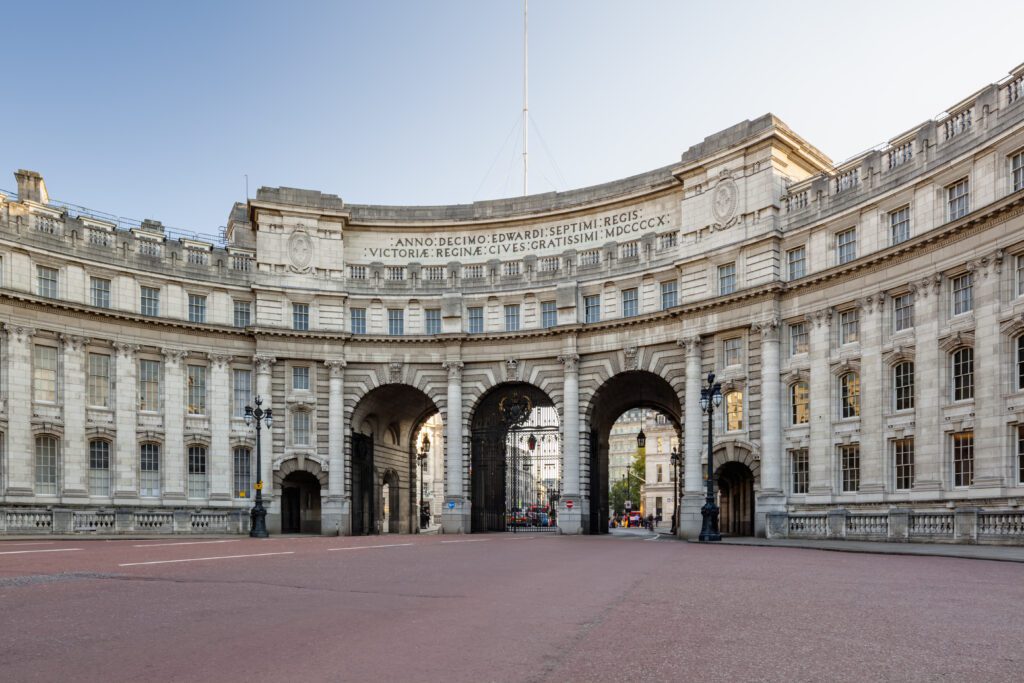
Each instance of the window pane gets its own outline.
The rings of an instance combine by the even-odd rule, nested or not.
[[[555,301],[547,301],[541,303],[542,315],[542,328],[550,328],[557,325],[557,310]]]
[[[34,352],[33,383],[35,401],[57,402],[58,358],[58,351],[56,347],[40,345],[34,345]]]
[[[91,297],[92,305],[98,307],[105,308],[109,308],[111,304],[110,288],[111,284],[110,280],[93,277],[90,284]]]
[[[295,390],[310,390],[310,377],[309,372],[310,368],[307,366],[298,366],[292,368],[292,388]]]
[[[144,286],[140,288],[140,303],[141,301],[140,311],[142,315],[151,316],[160,316],[160,290],[156,288]]]
[[[966,431],[952,434],[953,484],[957,487],[965,487],[973,484],[973,466],[974,462],[973,439],[973,431]]]
[[[589,323],[598,322],[600,321],[600,296],[597,295],[584,296],[585,322]]]
[[[206,323],[206,296],[190,294],[188,297],[188,314],[190,322],[202,323]]]
[[[914,438],[909,438],[893,440],[894,485],[897,490],[908,490],[913,488],[914,478]]]
[[[366,334],[366,310],[363,308],[352,308],[350,311],[350,316],[351,332],[354,334]]]
[[[843,418],[853,418],[859,416],[859,379],[857,375],[853,373],[847,373],[841,377],[840,384],[840,395],[841,405],[840,416]]]
[[[140,359],[139,364],[139,410],[146,411],[158,411],[160,407],[160,381],[161,367],[159,361]]]
[[[727,431],[735,431],[743,429],[743,396],[742,392],[736,391],[731,391],[725,397],[727,416],[727,420],[726,427]]]
[[[914,364],[910,362],[903,362],[896,365],[893,370],[894,400],[894,406],[896,411],[905,410],[910,410],[914,408]]]
[[[638,290],[634,288],[622,290],[622,297],[623,317],[630,317],[638,315]]]
[[[484,324],[483,307],[467,307],[468,325],[468,333],[482,333],[484,330]]]
[[[859,476],[860,472],[859,449],[859,445],[839,446],[840,456],[841,484],[841,490],[844,492],[855,492],[859,490]]]
[[[910,239],[910,210],[908,206],[889,213],[890,223],[890,230],[891,244],[895,245]]]
[[[155,497],[160,495],[160,448],[158,444],[149,443],[140,445],[140,496],[147,497]]]
[[[234,326],[240,328],[248,327],[251,323],[251,302],[245,301],[234,301]]]
[[[99,440],[90,441],[88,482],[90,496],[110,496],[110,442]]]
[[[188,449],[188,497],[193,498],[206,498],[208,489],[207,484],[207,459],[206,448],[201,446],[190,446]]]
[[[399,336],[404,335],[404,309],[388,309],[388,333],[392,336]]]
[[[206,414],[206,366],[193,366],[191,365],[187,367],[187,414],[198,415]]]
[[[793,425],[805,424],[809,422],[809,385],[805,382],[797,382],[791,386],[790,392],[791,404],[791,416]]]
[[[836,235],[837,259],[838,264],[844,264],[856,259],[856,228],[842,231]]]
[[[952,356],[953,400],[957,401],[973,399],[973,348],[968,347],[956,350]]]
[[[105,407],[110,408],[110,392],[111,386],[110,363],[110,355],[91,353],[88,356],[88,370],[87,401],[90,406]]]
[[[506,331],[519,331],[519,316],[520,310],[519,305],[504,305],[504,311],[505,327]]]
[[[238,498],[247,498],[251,496],[252,485],[251,462],[251,452],[249,448],[245,447],[236,447],[233,452],[234,492],[234,496]]]
[[[429,335],[435,335],[440,334],[442,329],[441,310],[439,309],[425,309],[425,333]]]
[[[54,437],[46,436],[41,436],[36,438],[35,463],[35,493],[43,495],[56,495],[58,491],[58,474],[57,441]]]
[[[733,293],[736,285],[736,277],[735,264],[728,264],[718,267],[719,287],[719,294],[723,295]]]
[[[299,331],[305,331],[309,330],[309,308],[308,304],[297,304],[292,304],[293,320],[293,329]]]
[[[244,416],[245,412],[245,407],[251,404],[251,370],[237,369],[233,371],[234,389],[234,416]]]
[[[808,490],[809,480],[809,458],[807,449],[799,449],[791,451],[792,494],[806,494]]]
[[[803,246],[787,252],[788,280],[794,280],[806,276],[806,250]]]
[[[661,283],[661,308],[666,309],[674,307],[677,305],[678,292],[678,283],[675,281]]]

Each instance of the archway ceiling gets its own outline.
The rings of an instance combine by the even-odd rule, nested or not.
[[[408,385],[394,384],[376,388],[365,395],[356,405],[351,418],[351,426],[354,431],[362,433],[364,426],[368,426],[375,437],[380,437],[379,431],[397,424],[402,435],[406,435],[421,422],[438,411],[432,400],[420,390]]]
[[[595,393],[591,401],[592,409],[590,415],[591,428],[603,433],[609,431],[615,420],[628,410],[640,407],[658,410],[674,421],[678,425],[682,423],[681,407],[677,396],[669,383],[658,375],[645,371],[630,371],[615,375],[606,381]]]

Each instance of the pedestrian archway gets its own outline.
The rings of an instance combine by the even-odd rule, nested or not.
[[[281,533],[302,533],[317,534],[321,533],[321,482],[313,473],[300,469],[296,469],[284,475],[279,484],[281,499]]]
[[[759,462],[754,459],[751,448],[733,443],[726,443],[715,450],[715,479],[720,512],[719,529],[722,534],[734,536],[753,536],[755,532],[755,493],[756,483],[759,476]]]
[[[512,382],[499,385],[484,396],[474,410],[471,429],[471,493],[472,507],[471,528],[472,532],[493,531],[535,531],[556,529],[556,510],[561,491],[561,438],[557,413],[553,403],[544,391],[527,383]]]
[[[658,456],[664,456],[662,483],[656,481],[656,466],[653,484],[661,483],[663,489],[650,496],[646,486],[637,492],[646,508],[651,497],[650,507],[657,508],[660,499],[662,512],[668,518],[679,504],[681,481],[677,482],[670,455],[673,448],[678,450],[682,441],[682,409],[676,392],[667,380],[643,369],[616,374],[603,383],[594,394],[588,406],[587,418],[590,429],[590,451],[584,478],[584,488],[589,498],[589,515],[584,518],[584,533],[607,533],[613,516],[611,491],[620,477],[620,469],[626,469],[629,455],[636,453],[636,439],[641,424],[647,435],[660,421],[665,435]],[[645,485],[651,469],[645,468],[644,475],[626,471],[627,480],[638,475]],[[647,440],[648,452],[659,452],[656,433],[653,441]],[[636,427],[623,426],[634,422]],[[618,434],[621,429],[630,433]],[[617,446],[621,439],[623,449]]]
[[[423,424],[440,412],[431,398],[415,387],[404,384],[388,384],[372,390],[360,399],[353,410],[351,421],[351,523],[353,535],[384,533],[413,533],[419,531],[419,499],[422,494],[419,483],[418,438]]]

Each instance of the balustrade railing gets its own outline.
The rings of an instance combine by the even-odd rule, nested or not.
[[[855,168],[842,173],[836,176],[834,180],[835,192],[837,194],[856,187],[859,183],[860,177],[859,168]]]
[[[1024,75],[1022,75],[1013,80],[1006,86],[1005,90],[1007,97],[1007,104],[1010,105],[1014,104],[1024,99]]]
[[[857,514],[848,516],[846,522],[846,531],[848,535],[887,535],[889,526],[888,514]]]
[[[983,512],[978,514],[978,531],[979,535],[1024,539],[1024,511],[1016,511],[1014,512]]]
[[[87,532],[94,531],[98,532],[113,531],[115,527],[115,512],[100,511],[94,512],[74,512],[73,528],[75,532]]]
[[[5,513],[5,524],[7,532],[36,532],[45,533],[51,530],[53,522],[52,511],[10,510]]]
[[[790,514],[788,521],[788,527],[789,535],[794,536],[827,536],[828,530],[828,523],[827,516],[823,514]]]
[[[892,148],[887,152],[888,168],[891,170],[899,167],[911,161],[913,157],[913,142],[909,141]]]
[[[972,126],[973,118],[973,106],[948,116],[943,122],[944,140],[949,140],[970,130]]]
[[[230,525],[230,516],[226,513],[192,513],[191,520],[191,527],[193,531],[208,532],[228,532]]]
[[[134,525],[136,529],[154,531],[173,530],[173,512],[136,512],[134,515]]]
[[[910,513],[909,530],[909,536],[952,536],[954,531],[954,513]]]

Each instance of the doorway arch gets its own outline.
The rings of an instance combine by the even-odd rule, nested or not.
[[[760,471],[760,464],[753,452],[753,447],[743,442],[727,442],[716,448],[714,456],[715,478],[720,513],[719,529],[722,534],[734,536],[755,536],[756,494]]]
[[[321,483],[311,472],[297,469],[284,476],[280,484],[281,496],[281,530],[282,534],[293,533],[306,533],[317,534],[321,533]]]

